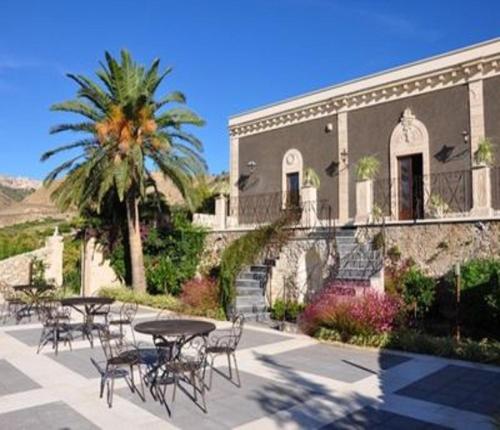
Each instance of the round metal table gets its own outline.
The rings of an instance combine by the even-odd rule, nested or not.
[[[45,296],[45,293],[50,292],[55,288],[51,285],[45,285],[39,286],[32,284],[27,284],[25,285],[16,285],[11,288],[15,291],[23,294],[28,300],[21,300],[25,303],[21,308],[16,311],[16,321],[20,321],[22,318],[27,317],[31,318],[32,312],[34,309],[36,310],[39,303]]]
[[[84,319],[81,329],[82,331],[82,337],[86,337],[89,341],[92,348],[93,346],[93,336],[92,331],[101,327],[95,323],[93,319],[96,312],[104,306],[113,304],[115,300],[111,298],[99,297],[72,297],[70,298],[61,299],[60,301],[63,306],[70,306],[78,312],[83,315]]]
[[[195,336],[206,336],[216,329],[215,324],[209,322],[196,320],[174,319],[170,319],[168,320],[152,320],[139,323],[134,326],[134,330],[140,333],[152,335],[154,337],[178,337],[187,338]]]

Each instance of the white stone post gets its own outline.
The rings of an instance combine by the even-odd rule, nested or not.
[[[470,151],[472,171],[472,193],[473,203],[471,212],[471,216],[478,217],[491,216],[493,211],[491,205],[491,191],[490,168],[485,165],[478,165],[475,161],[475,154],[479,146],[480,141],[485,137],[484,106],[483,89],[483,81],[480,79],[468,82],[469,94],[470,135]]]
[[[227,200],[226,196],[221,194],[216,198],[215,203],[215,228],[221,230],[225,230],[227,225]]]
[[[340,224],[343,224],[347,222],[349,217],[349,174],[347,154],[348,154],[348,124],[347,111],[342,111],[338,113],[337,120],[338,146],[338,195],[338,219]]]
[[[314,186],[310,185],[304,185],[301,190],[302,213],[301,216],[301,226],[311,228],[317,225],[318,221],[317,214],[317,190]]]
[[[46,281],[52,283],[59,288],[63,283],[63,258],[64,244],[63,237],[59,233],[58,229],[56,228],[53,235],[47,238],[45,245],[47,249],[47,257],[45,263],[46,266],[45,271],[45,277]]]
[[[364,180],[362,181],[356,181],[356,208],[355,223],[358,224],[369,223],[372,217],[373,203],[373,180]]]
[[[492,215],[493,211],[491,201],[491,185],[490,168],[486,165],[474,165],[472,169],[472,174],[473,194],[472,192],[473,205],[471,215],[475,217],[488,217]]]

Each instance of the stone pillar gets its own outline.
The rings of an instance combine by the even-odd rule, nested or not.
[[[215,229],[225,230],[227,225],[227,200],[225,196],[221,194],[216,198],[215,203]]]
[[[81,292],[83,296],[93,296],[101,287],[112,287],[122,285],[116,274],[110,265],[110,261],[104,258],[104,254],[101,245],[97,243],[96,238],[91,238],[86,241],[84,248],[83,263],[83,280]]]
[[[230,215],[236,220],[236,224],[239,224],[238,215],[238,202],[239,190],[238,186],[239,176],[239,138],[231,135],[230,142],[230,203],[231,211]]]
[[[59,287],[63,285],[63,260],[64,244],[63,237],[59,233],[58,228],[56,228],[53,235],[47,238],[45,244],[47,251],[47,255],[45,263],[46,266],[45,271],[45,279],[49,282],[53,283],[55,286]]]
[[[343,224],[347,222],[349,217],[349,176],[348,161],[347,157],[343,162],[341,153],[348,154],[348,126],[347,111],[342,111],[337,114],[338,123],[337,127],[338,135],[338,188],[338,219],[340,224]]]
[[[372,216],[373,204],[373,180],[366,180],[362,181],[356,181],[356,207],[355,224],[361,224],[370,222]]]
[[[472,169],[472,191],[473,205],[471,213],[472,216],[489,216],[492,214],[491,201],[491,189],[490,170],[487,166],[481,165],[477,165],[474,158],[480,142],[485,136],[484,106],[483,93],[483,81],[480,79],[468,82],[469,94],[470,135],[470,161]]]
[[[304,185],[301,190],[302,213],[301,220],[301,226],[311,228],[317,226],[318,222],[317,213],[317,190],[314,186],[308,185]]]
[[[491,201],[491,183],[490,168],[485,165],[474,165],[472,169],[472,176],[473,192],[472,196],[473,200],[473,205],[471,215],[475,217],[488,217],[492,215],[493,211]]]

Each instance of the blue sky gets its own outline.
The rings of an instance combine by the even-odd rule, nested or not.
[[[117,54],[121,48],[128,48],[140,62],[149,62],[156,56],[175,70],[163,87],[164,92],[175,89],[185,92],[190,106],[206,119],[208,125],[196,132],[204,143],[207,162],[212,173],[228,169],[228,144],[227,121],[229,116],[264,104],[495,37],[500,35],[500,1],[420,0],[411,4],[403,1],[267,0],[180,0],[90,0],[80,1],[54,0],[2,0],[0,4],[0,173],[43,178],[55,162],[39,163],[39,157],[43,151],[58,144],[71,142],[72,136],[49,136],[49,126],[70,118],[49,111],[50,104],[73,97],[75,85],[63,75],[68,71],[92,75],[106,50]]]

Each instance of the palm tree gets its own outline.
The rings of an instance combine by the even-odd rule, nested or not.
[[[186,107],[167,107],[173,102],[183,104],[187,101],[181,92],[175,91],[159,99],[156,94],[163,79],[171,72],[171,67],[160,73],[160,61],[156,58],[148,69],[135,63],[127,51],[122,51],[120,60],[115,59],[106,51],[105,62],[96,73],[98,82],[81,75],[67,74],[79,86],[76,99],[53,105],[50,110],[75,113],[84,118],[82,122],[60,124],[51,129],[52,134],[69,131],[84,134],[83,138],[42,154],[43,162],[59,152],[78,149],[80,153],[55,168],[44,180],[48,185],[64,172],[68,174],[52,195],[63,210],[74,206],[81,210],[90,207],[98,211],[108,199],[109,194],[115,195],[126,212],[133,286],[138,291],[146,291],[146,285],[139,215],[139,204],[145,197],[150,183],[154,181],[148,167],[154,166],[171,179],[189,202],[189,189],[193,178],[206,171],[206,165],[202,155],[202,144],[196,137],[183,129],[185,125],[202,126],[203,120]]]

